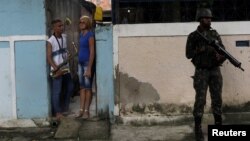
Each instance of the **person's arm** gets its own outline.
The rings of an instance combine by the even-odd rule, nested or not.
[[[193,35],[191,34],[190,34],[187,39],[186,46],[186,56],[189,60],[190,59],[194,57],[196,52],[194,48],[195,47],[194,44],[193,37],[192,39]]]
[[[90,50],[89,62],[87,71],[84,75],[88,77],[91,77],[91,73],[92,69],[91,71],[93,64],[95,55],[94,51],[95,53],[95,47],[94,49],[95,44],[94,41],[94,37],[93,36],[89,38],[89,52]]]
[[[47,61],[48,62],[51,67],[52,65],[53,70],[56,70],[58,66],[55,64],[52,58],[52,46],[50,42],[47,42],[46,54],[48,55],[46,55]],[[64,72],[60,70],[59,70],[54,74],[53,75],[54,79],[55,78],[60,76],[64,74]]]
[[[57,68],[57,67],[52,58],[52,46],[50,42],[47,42],[47,46],[46,50],[47,48],[46,52],[47,56],[46,54],[47,62],[48,62],[51,67],[52,65],[53,70],[56,70]]]
[[[216,57],[219,64],[221,64],[226,60],[225,56],[220,54],[221,53],[216,52]],[[225,49],[225,47],[222,42],[220,35],[216,32],[217,36],[217,40],[219,45],[223,48]]]
[[[221,47],[225,49],[225,48],[223,44],[220,36],[216,31],[217,35],[217,40],[220,46],[223,46]]]

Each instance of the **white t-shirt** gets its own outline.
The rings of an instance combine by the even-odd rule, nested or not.
[[[53,34],[47,41],[51,44],[52,48],[52,57],[55,64],[58,65],[62,63],[63,63],[63,62],[67,57],[67,51],[66,53],[67,47],[66,34],[62,34],[62,38],[56,38]],[[61,46],[62,49],[66,49],[65,50],[63,53],[59,52]],[[53,69],[52,66],[51,69]],[[60,43],[60,47],[59,45]]]

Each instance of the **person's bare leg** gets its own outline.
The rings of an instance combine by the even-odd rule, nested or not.
[[[80,117],[83,116],[84,111],[85,107],[86,94],[86,90],[82,88],[80,90],[80,108],[79,115],[76,117]]]
[[[89,118],[89,109],[92,99],[92,93],[91,89],[89,90],[84,91],[86,92],[86,96],[85,99],[86,97],[85,102],[85,107],[84,114],[84,118]]]

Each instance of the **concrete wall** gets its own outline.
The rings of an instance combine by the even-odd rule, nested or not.
[[[114,69],[117,86],[116,89],[116,107],[119,112],[124,114],[149,113],[156,113],[166,115],[175,114],[191,113],[194,101],[195,92],[193,88],[193,81],[191,77],[194,73],[194,68],[190,61],[185,56],[185,46],[188,34],[196,29],[198,23],[170,23],[168,24],[150,24],[128,25],[115,25],[114,28]],[[223,42],[229,52],[242,63],[242,67],[245,69],[245,73],[236,68],[228,61],[223,64],[222,71],[224,80],[223,95],[223,99],[224,105],[223,110],[226,112],[233,112],[238,111],[245,112],[249,111],[250,95],[248,94],[249,74],[249,57],[250,47],[236,47],[236,41],[241,40],[250,40],[250,32],[246,30],[248,22],[222,22],[220,23],[212,23],[212,26],[221,34]],[[210,97],[208,92],[207,100],[206,113],[210,108]]]
[[[105,26],[99,26],[95,29],[96,47],[96,74],[97,94],[97,112],[99,116],[105,116],[105,117],[109,116],[111,120],[112,121],[114,110],[114,80],[112,71],[113,67],[113,50],[112,39],[113,41],[112,34],[112,30],[113,26],[112,25],[109,25]]]
[[[0,119],[30,118],[34,118],[47,117],[49,114],[49,105],[48,88],[46,68],[46,40],[46,25],[44,4],[44,0],[1,0],[0,5],[0,17],[1,21],[0,32],[0,57],[1,63],[0,72],[0,94],[1,98],[0,103]]]

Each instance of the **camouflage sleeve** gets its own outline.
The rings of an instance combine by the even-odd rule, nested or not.
[[[189,59],[193,58],[195,54],[195,47],[194,43],[195,43],[193,39],[193,35],[191,34],[189,34],[187,39],[186,46],[186,57]]]
[[[220,36],[216,30],[214,30],[216,35],[216,39],[218,40],[219,45],[225,49],[224,45],[223,44]]]
[[[222,42],[221,38],[217,31],[215,29],[216,38],[218,42],[218,43],[221,47],[225,49],[225,47]],[[222,56],[217,60],[219,64],[222,64],[226,59],[224,55],[220,53],[218,53]]]

